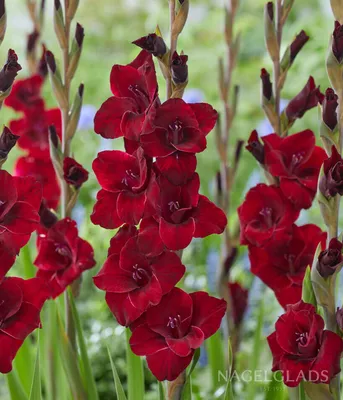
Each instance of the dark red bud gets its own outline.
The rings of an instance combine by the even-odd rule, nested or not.
[[[48,72],[48,68],[46,60],[46,48],[44,44],[42,46],[42,54],[41,58],[38,63],[37,69],[37,73],[44,78],[47,76]]]
[[[230,252],[227,256],[224,262],[224,266],[226,274],[227,275],[228,275],[232,267],[233,266],[238,254],[238,250],[236,247],[232,247],[234,248],[231,248]]]
[[[35,31],[28,35],[27,46],[27,53],[31,53],[35,48],[38,40],[39,38],[39,33],[36,31]]]
[[[271,21],[274,21],[274,6],[273,2],[268,2],[266,5],[266,7],[269,17]]]
[[[321,252],[318,258],[317,269],[320,275],[324,278],[326,278],[334,274],[336,270],[339,266],[342,261],[342,248],[343,246],[341,242],[334,238],[329,242],[329,248]]]
[[[167,50],[167,48],[163,38],[155,34],[150,34],[148,35],[140,38],[135,41],[132,42],[132,43],[145,50],[157,57],[161,57],[166,54]]]
[[[216,175],[216,177],[217,191],[219,195],[222,195],[222,180],[220,171],[218,171]]]
[[[235,155],[234,160],[234,164],[237,165],[240,159],[242,152],[243,147],[245,142],[244,140],[238,140],[236,144]]]
[[[269,101],[271,100],[273,94],[273,90],[272,85],[270,78],[270,74],[268,73],[266,69],[262,68],[264,69],[261,69],[261,73],[260,77],[262,82],[262,89],[263,97]]]
[[[259,140],[258,134],[256,130],[254,130],[251,134],[248,140],[248,144],[246,148],[254,157],[259,163],[263,165],[264,163],[264,147],[262,143]]]
[[[335,93],[333,89],[329,88],[328,88],[325,93],[325,97],[323,101],[323,120],[326,125],[332,130],[334,130],[338,123],[337,114],[336,110],[338,106],[338,97]]]
[[[180,84],[185,83],[188,79],[188,65],[187,67],[188,56],[186,55],[181,55],[179,56],[177,52],[174,52],[172,59],[171,68],[172,78],[174,83],[176,84]]]
[[[50,139],[53,144],[55,148],[58,148],[59,144],[59,140],[56,129],[54,125],[50,125],[49,128],[49,133]]]
[[[55,9],[58,11],[61,7],[61,5],[60,0],[54,0]]]
[[[54,73],[56,72],[56,63],[55,58],[52,52],[50,51],[46,51],[45,55],[45,59],[47,63],[50,70]]]
[[[0,0],[0,18],[4,15],[6,11],[5,8],[5,0]]]
[[[18,62],[18,58],[17,55],[14,50],[10,49],[8,52],[8,56],[6,64],[4,66],[0,72],[0,91],[4,92],[9,89],[12,85],[14,81],[14,80],[18,73],[22,68]]]
[[[309,39],[309,35],[308,37],[304,30],[302,30],[296,37],[291,44],[290,49],[290,61],[292,64],[297,55],[298,54]]]
[[[79,47],[81,47],[83,43],[84,37],[84,28],[78,23],[77,22],[75,34],[75,39]]]
[[[342,308],[338,308],[337,306],[336,317],[336,321],[338,326],[340,330],[343,330],[343,306]]]
[[[19,138],[19,136],[12,134],[12,132],[5,126],[2,133],[0,137],[0,159],[6,159],[8,155],[11,150],[15,145],[17,141]]]
[[[80,84],[79,88],[78,89],[79,96],[82,98],[83,97],[84,89],[84,84]]]
[[[324,173],[320,180],[319,185],[319,189],[322,194],[327,198],[336,196],[338,194],[343,196],[343,161],[335,146],[332,146],[331,156],[325,160],[323,165]]]
[[[332,51],[335,57],[339,63],[343,60],[343,25],[342,25],[337,21],[335,21],[335,27],[333,33],[332,47]]]

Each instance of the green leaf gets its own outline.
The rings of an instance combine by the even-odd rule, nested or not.
[[[234,398],[232,385],[231,378],[231,373],[233,365],[233,355],[231,343],[230,338],[228,341],[228,355],[229,373],[227,378],[227,382],[224,395],[224,400],[233,400]]]
[[[15,370],[13,370],[8,374],[6,375],[8,387],[10,395],[11,400],[28,400],[28,398],[26,394]]]
[[[162,382],[158,381],[158,400],[165,400],[165,392],[164,387]]]
[[[270,383],[266,389],[266,393],[265,400],[283,400],[285,396],[285,387],[283,383],[282,377],[282,373],[279,371],[276,372],[272,374],[272,379]]]
[[[40,341],[39,340],[39,335],[38,333],[37,351],[35,365],[33,377],[30,394],[29,400],[40,400],[42,399],[41,392],[41,378],[40,374],[39,345]]]
[[[36,269],[33,264],[31,255],[30,242],[20,250],[20,261],[23,266],[24,273],[24,277],[27,279],[34,277],[36,273]]]
[[[262,333],[263,322],[264,312],[264,306],[263,297],[262,295],[260,302],[258,313],[257,321],[257,325],[255,329],[253,344],[253,352],[250,365],[250,370],[253,374],[255,372],[258,366],[262,345],[261,347]],[[248,384],[248,389],[247,400],[255,400],[256,396],[255,390],[256,384],[255,380],[253,380]]]
[[[131,335],[129,329],[126,329],[126,355],[128,375],[128,400],[144,400],[144,378],[143,363],[141,357],[136,356],[131,350],[129,343],[129,340]]]
[[[191,375],[199,360],[200,356],[200,348],[199,348],[195,350],[195,351],[191,365],[189,369],[183,389],[181,399],[184,400],[191,400],[192,398],[192,392]]]
[[[303,382],[300,382],[299,387],[299,400],[306,400],[306,396]]]
[[[15,358],[14,363],[14,368],[27,395],[27,397],[30,393],[34,370],[35,357],[33,353],[34,348],[30,339],[26,339],[20,348]]]
[[[80,320],[75,303],[74,298],[69,288],[68,292],[72,313],[76,327],[78,342],[80,350],[81,360],[81,371],[89,399],[98,400],[98,394],[92,370],[87,351],[87,349],[82,329]]]
[[[302,300],[307,303],[313,304],[316,308],[317,307],[317,303],[315,294],[313,288],[311,278],[311,270],[309,265],[306,269],[306,271],[303,282],[302,289]]]
[[[221,335],[218,330],[214,335],[207,339],[206,344],[207,351],[209,362],[211,374],[212,382],[212,391],[215,392],[221,385],[220,379],[218,379],[219,373],[225,374],[227,369],[225,365],[225,353],[222,339]]]
[[[109,357],[113,374],[114,381],[117,399],[120,400],[127,400],[126,396],[119,377],[115,366],[110,352],[109,348],[107,347]]]
[[[57,340],[59,353],[61,357],[62,364],[72,392],[74,400],[85,399],[87,398],[83,384],[82,378],[80,372],[78,362],[78,356],[75,352],[64,329],[59,312],[57,316],[58,331]]]

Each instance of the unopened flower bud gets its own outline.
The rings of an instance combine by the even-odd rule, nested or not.
[[[4,16],[5,12],[5,0],[0,0],[0,19]]]
[[[188,56],[186,55],[180,55],[180,57],[176,51],[175,51],[172,58],[171,69],[172,79],[174,83],[176,85],[184,83],[188,81],[188,65],[187,67]]]
[[[46,51],[45,53],[45,57],[47,64],[49,68],[53,74],[56,72],[56,63],[55,58],[52,52],[50,51]]]
[[[63,11],[61,5],[60,0],[54,0],[54,26],[55,32],[59,42],[62,49],[66,48],[67,44],[67,40],[65,28],[64,21]]]
[[[67,183],[75,187],[75,189],[79,189],[82,185],[82,184],[88,180],[88,175],[89,175],[88,171],[83,168],[82,165],[77,162],[72,158],[68,157],[67,156],[64,160],[63,166],[64,178]]]
[[[226,274],[227,275],[228,275],[236,259],[238,253],[238,249],[236,247],[232,247],[234,248],[231,248],[230,252],[227,256],[224,262],[224,266]]]
[[[325,91],[325,95],[322,106],[323,111],[322,112],[322,117],[324,122],[331,131],[333,131],[337,125],[338,121],[337,116],[337,112],[336,112],[338,105],[338,97],[335,93],[333,89],[329,88]]]
[[[68,103],[65,90],[59,70],[57,67],[54,55],[51,51],[46,51],[45,57],[48,67],[49,74],[53,90],[56,98],[61,109],[64,109],[68,107]]]
[[[6,30],[7,20],[5,4],[5,0],[0,0],[0,44],[3,40],[5,35]]]
[[[270,75],[264,68],[262,69],[261,70],[261,74],[260,76],[262,84],[262,93],[264,98],[268,101],[270,101],[273,95],[273,91],[272,84],[270,79]]]
[[[0,137],[0,161],[6,159],[9,153],[16,143],[19,138],[19,136],[12,134],[12,132],[5,126],[2,133]]]
[[[266,46],[272,60],[274,61],[279,58],[279,47],[278,43],[275,29],[274,16],[274,6],[273,2],[268,2],[265,7],[264,19],[265,33],[265,40]]]
[[[342,261],[342,250],[343,244],[334,237],[330,242],[328,248],[320,253],[318,259],[317,265],[317,269],[320,275],[324,278],[326,278],[334,274],[337,269],[340,265]]]
[[[32,33],[28,35],[27,44],[27,48],[26,50],[28,54],[34,51],[36,47],[37,42],[39,38],[39,32],[35,31],[32,32]]]
[[[289,103],[285,111],[287,117],[289,122],[293,122],[297,119],[302,118],[306,111],[312,108],[317,106],[318,103],[322,103],[324,96],[320,91],[319,86],[317,88],[314,80],[311,75],[307,83],[304,87]]]
[[[319,187],[320,192],[327,198],[333,197],[338,194],[343,196],[343,160],[337,150],[335,146],[332,146],[331,155],[328,159],[324,160],[323,169],[323,176],[320,178]]]
[[[309,39],[309,35],[308,37],[304,30],[302,30],[295,38],[291,44],[290,47],[290,63],[292,64],[297,55]]]
[[[337,21],[335,21],[335,25],[333,33],[332,46],[332,51],[336,59],[339,63],[341,63],[343,59],[343,25],[342,25]]]
[[[44,78],[47,76],[48,72],[48,68],[46,60],[46,48],[43,44],[42,46],[42,55],[38,63],[37,68],[37,73]]]
[[[159,36],[154,33],[153,33],[146,36],[140,38],[132,42],[134,44],[143,49],[147,51],[153,55],[160,58],[164,56],[167,52],[167,48],[165,43],[162,37]]]
[[[0,91],[2,92],[6,92],[12,85],[14,81],[14,80],[18,73],[22,68],[18,63],[18,59],[17,55],[14,50],[10,49],[8,52],[8,56],[7,61],[4,66],[0,72]]]
[[[248,144],[246,148],[254,157],[259,163],[263,165],[264,163],[264,146],[259,140],[258,133],[255,129],[251,134],[248,140]]]
[[[336,321],[338,326],[340,330],[343,330],[343,307],[341,308],[337,308],[336,315]]]
[[[74,38],[72,44],[70,55],[70,61],[68,71],[68,78],[71,80],[76,72],[81,54],[84,37],[84,28],[78,23],[77,22]]]

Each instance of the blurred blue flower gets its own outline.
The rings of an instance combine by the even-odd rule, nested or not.
[[[186,89],[183,96],[183,100],[188,103],[196,103],[204,101],[204,93],[200,89],[190,88],[191,89]]]
[[[95,115],[97,111],[96,107],[92,105],[87,104],[82,106],[81,111],[78,127],[79,130],[86,130],[93,129],[94,123],[93,123]]]

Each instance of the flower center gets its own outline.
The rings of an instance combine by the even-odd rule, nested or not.
[[[72,260],[72,255],[70,250],[69,247],[63,244],[55,244],[55,253],[57,254],[58,258],[58,263],[66,268],[71,264]]]
[[[134,85],[129,85],[128,89],[131,91],[135,98],[139,106],[140,110],[140,112],[142,112],[148,108],[150,103],[148,95],[136,84]]]
[[[265,207],[258,213],[262,216],[265,223],[268,228],[272,227],[273,225],[273,220],[272,216],[273,212],[272,208],[268,207]]]
[[[126,186],[126,187],[131,188],[136,185],[136,182],[139,178],[140,177],[131,171],[130,169],[125,171],[126,175],[124,177],[121,182]]]
[[[173,317],[169,316],[167,327],[170,328],[171,333],[174,338],[178,338],[181,336],[180,333],[181,321],[181,317],[179,314],[175,317]]]
[[[183,126],[181,122],[177,119],[175,121],[168,126],[168,139],[172,144],[176,145],[182,142],[184,138],[183,135]]]
[[[171,201],[168,203],[169,209],[172,212],[174,212],[180,209],[180,205],[178,201]]]
[[[299,166],[304,158],[305,153],[304,152],[300,152],[292,155],[292,159],[291,161],[290,168],[292,172]]]
[[[296,343],[297,341],[300,345],[305,346],[307,344],[308,338],[308,332],[302,333],[295,332],[297,333],[295,333],[297,337],[296,339]]]
[[[134,271],[132,274],[133,279],[141,286],[145,286],[149,281],[150,280],[150,276],[148,272],[144,269],[143,268],[139,268],[138,264],[135,264],[133,267]]]

